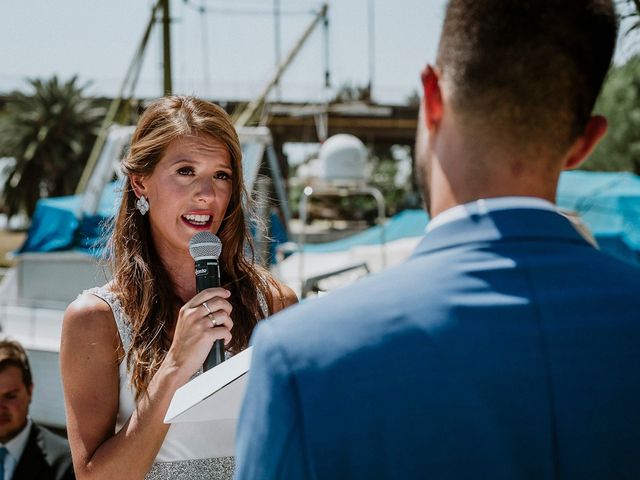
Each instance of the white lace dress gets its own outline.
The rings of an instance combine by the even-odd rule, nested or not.
[[[233,442],[229,443],[228,439],[235,437],[235,422],[230,420],[192,423],[177,423],[171,425],[151,469],[147,475],[145,480],[212,479],[232,479],[234,469]],[[112,310],[125,354],[124,358],[119,366],[119,406],[117,418],[116,431],[120,430],[135,410],[135,395],[130,383],[131,378],[126,366],[126,358],[131,345],[131,332],[130,321],[115,295],[105,287],[99,287],[86,291],[105,301]],[[264,298],[259,294],[260,305],[264,313],[268,312]],[[223,438],[227,440],[223,442],[218,440]]]

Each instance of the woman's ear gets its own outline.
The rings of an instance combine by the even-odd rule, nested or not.
[[[137,175],[130,175],[130,182],[133,190],[135,194],[139,199],[141,195],[149,196],[145,185],[145,181],[144,177]]]

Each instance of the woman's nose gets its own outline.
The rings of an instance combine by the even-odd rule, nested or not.
[[[196,195],[197,199],[207,200],[214,199],[216,195],[215,188],[215,182],[210,178],[204,178],[199,181],[197,185],[198,185]]]

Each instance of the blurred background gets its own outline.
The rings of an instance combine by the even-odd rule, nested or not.
[[[0,63],[0,325],[4,333],[25,342],[46,397],[59,398],[59,378],[46,368],[55,365],[62,311],[80,290],[105,282],[109,274],[99,261],[105,240],[104,224],[112,216],[119,197],[119,159],[125,154],[133,126],[147,102],[168,93],[195,95],[220,104],[231,114],[242,140],[246,183],[258,206],[259,223],[252,225],[259,259],[303,297],[320,294],[403,260],[417,243],[428,221],[413,176],[413,145],[419,101],[420,70],[434,60],[446,0],[136,0],[64,0],[1,2]],[[557,203],[605,252],[638,264],[640,249],[640,0],[617,0],[621,26],[614,62],[595,110],[609,117],[609,134],[579,171],[562,175]],[[53,426],[65,426],[61,403],[34,404],[33,417]]]

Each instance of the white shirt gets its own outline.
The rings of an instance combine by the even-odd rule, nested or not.
[[[32,423],[31,419],[28,416],[26,426],[13,438],[5,444],[0,444],[0,446],[4,446],[8,452],[5,457],[4,464],[5,475],[3,480],[10,480],[12,477],[18,463],[26,447],[31,429]]]
[[[556,206],[552,203],[546,200],[535,197],[515,196],[505,196],[492,198],[482,199],[453,207],[446,210],[437,215],[427,224],[426,231],[429,232],[445,224],[458,220],[470,217],[474,215],[485,214],[491,211],[522,208],[547,210],[557,212]]]

